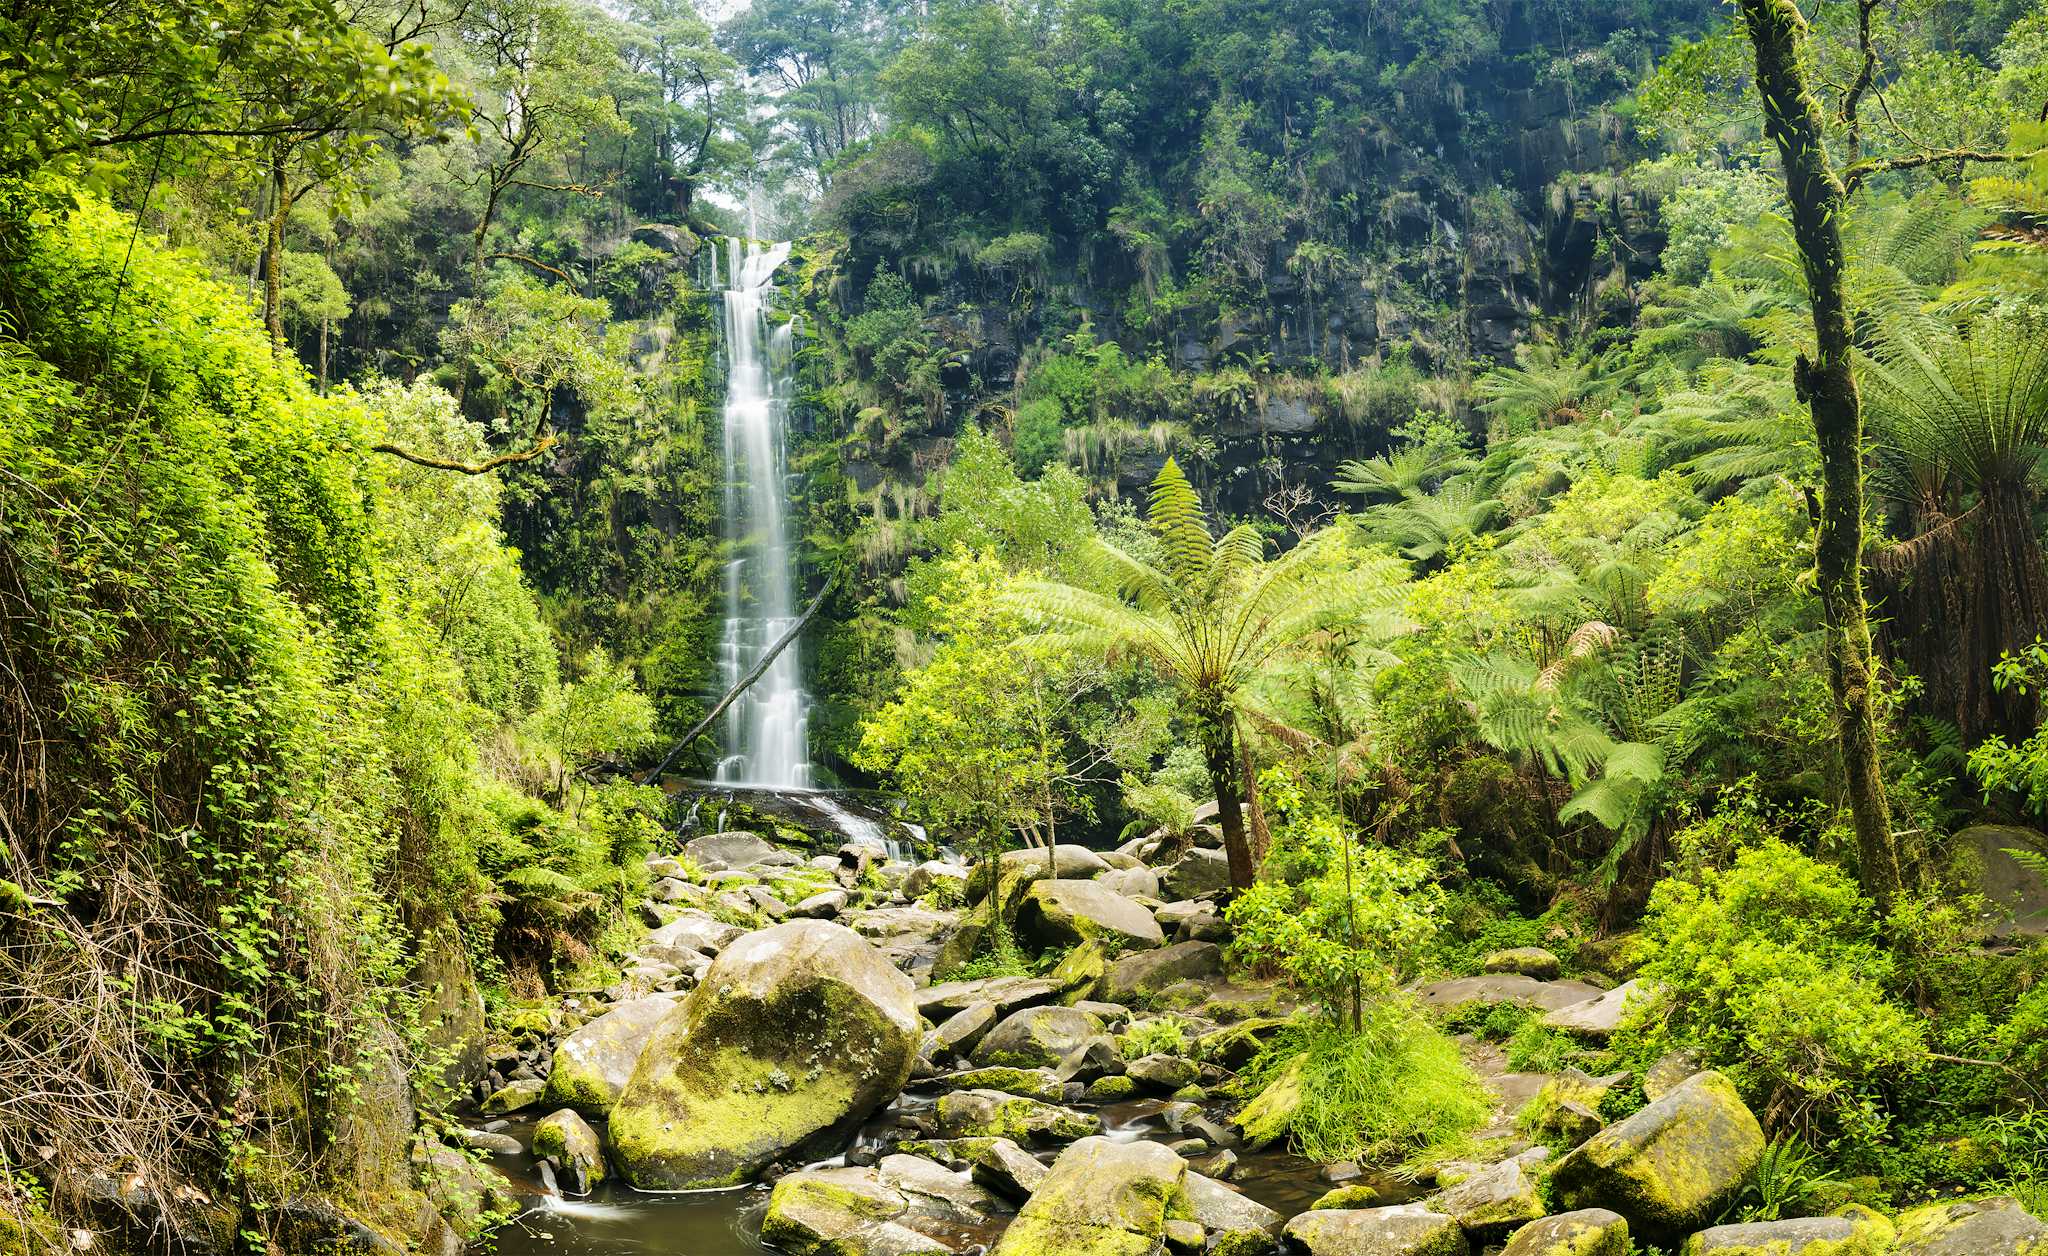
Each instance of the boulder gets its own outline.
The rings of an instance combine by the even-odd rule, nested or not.
[[[1233,1250],[1249,1251],[1269,1249],[1284,1220],[1282,1215],[1216,1180],[1191,1168],[1186,1177],[1186,1186],[1194,1219],[1221,1241],[1230,1240]]]
[[[1546,1027],[1564,1031],[1595,1042],[1606,1042],[1617,1028],[1629,1006],[1655,997],[1653,990],[1637,980],[1632,980],[1612,990],[1575,1004],[1552,1010],[1542,1020]]]
[[[1603,1126],[1598,1110],[1607,1093],[1629,1075],[1625,1071],[1594,1078],[1573,1067],[1566,1067],[1563,1071],[1547,1080],[1536,1094],[1522,1108],[1516,1118],[1517,1127],[1533,1135],[1564,1142],[1576,1147]]]
[[[707,912],[692,910],[684,912],[674,920],[648,934],[639,949],[642,954],[655,958],[667,958],[664,952],[671,950],[689,951],[714,956],[745,932],[741,929],[718,919]]]
[[[777,848],[753,833],[735,832],[710,835],[694,839],[684,845],[682,854],[707,873],[742,868],[756,864],[776,853]]]
[[[2014,1198],[2002,1197],[1972,1201],[1931,1205],[1910,1210],[1898,1217],[1895,1256],[2038,1256],[2048,1248],[2048,1226],[2024,1210]]]
[[[886,1182],[875,1168],[849,1167],[799,1171],[780,1178],[771,1194],[761,1227],[761,1241],[793,1256],[950,1256],[954,1249],[904,1223],[914,1218],[911,1200],[900,1190]]]
[[[791,910],[797,917],[811,919],[829,919],[837,917],[847,906],[849,899],[848,891],[835,889],[821,892],[802,899]]]
[[[1156,1091],[1171,1093],[1196,1082],[1200,1070],[1193,1061],[1167,1054],[1152,1054],[1130,1062],[1126,1068],[1126,1074],[1142,1085]]]
[[[992,1004],[1000,1014],[1007,1014],[1018,1009],[1053,1001],[1060,991],[1059,982],[1050,978],[1007,976],[985,979],[947,982],[930,986],[918,991],[915,997],[918,1010],[925,1015],[946,1015],[983,1003]]]
[[[750,934],[726,948],[699,985],[656,1030],[611,1114],[610,1131],[616,1167],[630,1184],[643,1189],[681,1189],[736,1184],[777,1158],[825,1155],[835,1152],[868,1115],[898,1094],[908,1079],[921,1038],[912,982],[852,931],[832,923],[801,919]]]
[[[1667,1053],[1652,1064],[1643,1075],[1642,1088],[1646,1101],[1654,1102],[1700,1071],[1703,1066],[1698,1056],[1690,1050],[1678,1049]]]
[[[1856,1215],[1806,1218],[1716,1226],[1693,1234],[1681,1250],[1681,1256],[1874,1256],[1890,1250],[1894,1232],[1891,1223],[1875,1213],[1859,1210]],[[1976,1254],[1986,1250],[1972,1246],[1969,1251]]]
[[[1998,918],[1992,922],[1995,935],[2048,936],[2048,877],[2016,861],[2008,851],[2017,850],[2048,854],[2048,835],[2027,827],[1982,825],[1964,829],[1951,840],[1950,847],[1974,855],[1974,883]]]
[[[1106,1037],[1104,1024],[1098,1017],[1068,1007],[1043,1005],[1014,1012],[997,1024],[974,1048],[972,1059],[979,1065],[1007,1064],[1025,1068],[1057,1067],[1071,1051],[1091,1038]]]
[[[929,1159],[908,1154],[892,1154],[882,1158],[875,1167],[880,1181],[902,1192],[919,1216],[940,1219],[964,1226],[984,1225],[995,1213],[1008,1211],[989,1191],[976,1184],[965,1173],[957,1173]]]
[[[943,1020],[932,1033],[932,1046],[950,1056],[968,1053],[996,1022],[998,1013],[996,1005],[991,1002],[977,1002]]]
[[[541,1098],[546,1083],[536,1077],[509,1082],[484,1100],[481,1109],[485,1115],[500,1115],[514,1112],[538,1102]]]
[[[1101,945],[1095,941],[1088,941],[1072,948],[1047,976],[1059,986],[1059,1002],[1070,1005],[1088,1002],[1107,974],[1108,962]]]
[[[1482,964],[1483,972],[1519,974],[1542,980],[1554,979],[1559,975],[1561,968],[1560,960],[1553,952],[1541,947],[1530,946],[1513,948],[1492,952],[1485,957]]]
[[[1162,1248],[1168,1221],[1192,1219],[1185,1162],[1164,1147],[1145,1141],[1121,1142],[1091,1136],[1066,1148],[994,1249],[995,1256],[1152,1256]]]
[[[1657,1101],[1595,1135],[1559,1161],[1550,1178],[1555,1197],[1567,1208],[1604,1207],[1626,1216],[1639,1237],[1654,1240],[1696,1229],[1712,1218],[1735,1196],[1761,1157],[1765,1141],[1758,1122],[1727,1079],[1715,1071],[1698,1074]]]
[[[1578,981],[1544,981],[1518,974],[1503,973],[1452,979],[1421,986],[1414,991],[1426,1006],[1454,1009],[1475,1004],[1489,1005],[1506,1002],[1521,1002],[1544,1011],[1551,1011],[1587,1001],[1603,994],[1597,987]]]
[[[969,1156],[972,1179],[990,1189],[1019,1203],[1029,1198],[1039,1187],[1049,1172],[1049,1168],[1011,1139],[995,1138],[975,1149]]]
[[[948,884],[963,897],[969,871],[965,866],[935,860],[918,864],[906,874],[900,889],[906,899],[915,901]],[[941,893],[949,892],[941,888]]]
[[[998,860],[998,877],[1007,897],[1025,886],[1048,877],[1048,857],[1043,848],[1007,851]],[[1073,844],[1061,844],[1055,848],[1051,872],[1054,879],[1089,880],[1110,868],[1098,852]],[[988,877],[984,871],[969,877],[967,885],[968,903],[975,903],[987,895]]]
[[[1220,976],[1222,972],[1222,953],[1219,947],[1210,942],[1188,941],[1125,956],[1112,963],[1102,985],[1102,997],[1114,1002],[1131,1002],[1136,996],[1154,994],[1181,980]]]
[[[940,1087],[957,1090],[978,1089],[996,1090],[1050,1102],[1060,1102],[1064,1097],[1064,1082],[1050,1069],[1029,1069],[1006,1066],[994,1066],[967,1070],[938,1077],[933,1082]]]
[[[1587,1209],[1546,1217],[1516,1229],[1500,1256],[1629,1256],[1633,1250],[1626,1220],[1616,1213],[1603,1209]]]
[[[1101,1133],[1103,1125],[1099,1117],[1033,1099],[994,1090],[963,1090],[943,1094],[934,1105],[935,1124],[941,1136],[949,1138],[1007,1138],[1021,1145],[1050,1146]]]
[[[1114,868],[1100,875],[1097,880],[1103,887],[1123,896],[1158,898],[1161,892],[1161,885],[1157,874],[1150,869],[1133,861],[1134,866]]]
[[[1191,899],[1218,894],[1230,886],[1229,862],[1224,852],[1197,846],[1186,851],[1160,877],[1162,891],[1176,899]]]
[[[1429,1209],[1453,1217],[1471,1240],[1491,1243],[1522,1224],[1543,1217],[1547,1211],[1538,1184],[1539,1167],[1548,1157],[1548,1149],[1540,1146],[1479,1171],[1425,1201]]]
[[[1468,1256],[1470,1248],[1458,1223],[1452,1218],[1413,1204],[1367,1209],[1337,1210],[1313,1210],[1296,1216],[1285,1224],[1284,1233],[1289,1242],[1313,1256]]]
[[[1093,880],[1041,880],[1029,887],[1018,909],[1018,933],[1043,948],[1067,947],[1093,941],[1112,951],[1161,946],[1165,940],[1161,928],[1150,912],[1127,897]]]
[[[597,1134],[584,1119],[572,1110],[564,1108],[551,1114],[536,1125],[533,1136],[534,1155],[553,1159],[561,1168],[565,1188],[575,1194],[585,1194],[605,1177],[605,1164]]]
[[[676,999],[658,995],[628,1001],[567,1034],[556,1045],[542,1098],[548,1105],[573,1108],[582,1114],[602,1116],[610,1111],[630,1078],[645,1045],[662,1019],[676,1007]]]

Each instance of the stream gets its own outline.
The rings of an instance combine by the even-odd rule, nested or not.
[[[765,1185],[686,1193],[643,1193],[608,1181],[582,1199],[542,1196],[528,1157],[505,1155],[492,1161],[522,1191],[535,1193],[535,1205],[497,1232],[493,1247],[500,1256],[624,1256],[636,1253],[659,1253],[663,1256],[747,1256],[774,1251],[756,1238],[771,1188]],[[1231,1181],[1244,1195],[1289,1217],[1304,1210],[1330,1186],[1319,1178],[1319,1166],[1284,1152],[1240,1152],[1237,1173]],[[1110,1137],[1170,1142],[1177,1138],[1157,1117],[1165,1101],[1148,1099],[1097,1107],[1074,1105],[1101,1114]],[[933,1093],[913,1090],[871,1121],[856,1140],[855,1147],[879,1153],[895,1138],[909,1133],[895,1118],[929,1104]],[[1388,1180],[1377,1183],[1390,1200],[1422,1191]],[[533,1122],[521,1120],[504,1128],[527,1142]],[[1058,1150],[1039,1151],[1039,1158],[1049,1163]]]

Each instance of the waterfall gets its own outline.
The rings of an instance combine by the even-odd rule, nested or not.
[[[723,300],[727,385],[723,416],[725,472],[724,525],[733,550],[726,571],[726,608],[721,659],[726,688],[730,688],[795,621],[795,576],[788,536],[785,449],[792,333],[789,324],[769,328],[774,273],[790,253],[787,242],[761,246],[727,237]],[[807,736],[807,699],[802,689],[798,644],[793,642],[728,710],[718,782],[801,789],[810,787]]]

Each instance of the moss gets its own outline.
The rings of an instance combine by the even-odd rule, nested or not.
[[[1070,1141],[1101,1132],[1101,1119],[1023,1097],[985,1091],[981,1092],[959,1092],[942,1096],[935,1107],[941,1127],[963,1137],[1008,1138],[1022,1145]]]
[[[1107,1075],[1097,1079],[1089,1085],[1087,1093],[1089,1098],[1101,1102],[1111,1102],[1129,1098],[1137,1093],[1137,1085],[1130,1077],[1122,1075]]]
[[[990,1089],[1056,1103],[1064,1098],[1064,1084],[1050,1071],[1004,1066],[993,1066],[973,1069],[951,1075],[943,1080],[954,1089]]]
[[[1371,1184],[1354,1183],[1337,1187],[1325,1193],[1311,1204],[1311,1210],[1344,1209],[1359,1209],[1379,1206],[1382,1202],[1381,1191]]]
[[[1211,1256],[1268,1256],[1278,1249],[1278,1242],[1270,1235],[1256,1230],[1237,1230],[1220,1234],[1215,1243],[1209,1250]]]
[[[1060,984],[1060,1002],[1070,1005],[1092,998],[1106,976],[1108,963],[1104,950],[1098,942],[1092,940],[1071,948],[1047,976]]]
[[[1763,1148],[1763,1134],[1731,1082],[1718,1073],[1705,1072],[1629,1119],[1600,1132],[1558,1163],[1550,1179],[1559,1199],[1568,1207],[1603,1206],[1622,1213],[1653,1231],[1680,1231],[1700,1225],[1747,1178]]]
[[[1297,1056],[1236,1116],[1235,1121],[1249,1144],[1255,1148],[1270,1144],[1286,1135],[1303,1102],[1303,1081],[1306,1064],[1305,1058]]]
[[[1173,1092],[1172,1099],[1179,1101],[1200,1103],[1207,1101],[1208,1093],[1206,1088],[1198,1084],[1191,1083]]]

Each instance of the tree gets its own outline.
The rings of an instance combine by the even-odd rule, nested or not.
[[[890,49],[889,33],[901,27],[893,0],[758,0],[726,23],[720,37],[747,73],[770,84],[776,122],[788,133],[786,158],[800,159],[821,185],[827,182],[829,166],[842,154],[874,133],[879,123],[877,78]]]
[[[1162,543],[1164,558],[1155,565],[1098,537],[1090,541],[1085,558],[1097,574],[1097,588],[1041,579],[1021,582],[1016,605],[1041,621],[1045,640],[1111,657],[1129,655],[1142,659],[1182,693],[1198,733],[1219,809],[1233,885],[1241,890],[1252,885],[1263,853],[1248,842],[1239,804],[1253,797],[1240,720],[1252,711],[1250,686],[1265,665],[1327,623],[1352,619],[1387,637],[1401,627],[1395,608],[1405,571],[1397,559],[1353,550],[1343,528],[1323,529],[1274,560],[1265,559],[1260,533],[1244,524],[1212,540],[1199,497],[1171,457],[1152,482],[1147,522]]]
[[[628,7],[621,45],[630,96],[622,110],[633,126],[633,142],[641,154],[632,171],[638,202],[650,214],[688,221],[699,185],[709,174],[730,166],[744,166],[753,156],[725,136],[726,129],[744,118],[747,106],[734,81],[737,63],[714,43],[712,30],[689,0],[637,0]]]

